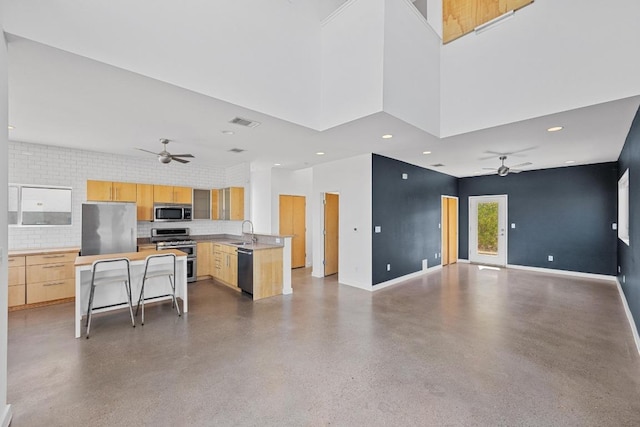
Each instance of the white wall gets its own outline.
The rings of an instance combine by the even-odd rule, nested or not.
[[[162,165],[153,158],[143,159],[59,147],[13,142],[9,142],[8,159],[9,183],[67,186],[72,187],[73,209],[73,226],[33,227],[9,227],[9,248],[13,249],[81,246],[81,204],[86,201],[86,180],[90,179],[185,186],[196,188],[220,188],[228,186],[245,186],[249,179],[247,166],[243,164],[226,170],[218,168],[201,167],[172,163],[168,165]],[[223,221],[196,220],[180,224],[190,228],[192,234],[217,234],[221,233],[240,234],[241,221]],[[150,228],[171,226],[177,223],[158,224],[149,222],[138,222],[138,237],[150,237]]]
[[[433,135],[438,135],[440,128],[440,55],[441,40],[417,9],[408,1],[386,0],[384,42],[384,111]]]
[[[8,245],[7,214],[8,210],[7,195],[8,181],[7,166],[8,152],[7,148],[8,142],[8,78],[7,71],[8,65],[6,40],[3,31],[3,2],[0,1],[0,249],[0,381],[0,425],[7,426],[11,419],[11,407],[7,403],[7,357],[8,335],[8,288],[7,249]]]
[[[514,17],[491,29],[478,35],[472,33],[444,46],[442,50],[442,118],[441,136],[449,136],[636,95],[640,93],[640,62],[638,54],[640,2],[636,0],[621,0],[616,2],[569,0],[561,1],[538,0],[515,13]]]
[[[67,1],[6,0],[6,32],[128,70],[299,124],[314,128],[318,126],[320,90],[320,20],[317,2],[280,0],[262,1],[217,1],[186,3],[169,0],[113,0],[105,2],[86,2],[70,8]]]
[[[323,262],[324,245],[323,238],[324,207],[322,203],[322,195],[327,192],[339,192],[339,266],[338,279],[340,283],[369,290],[372,289],[372,171],[372,162],[371,153],[320,165],[313,167],[313,181],[311,198],[313,249],[313,277],[320,277],[324,275]]]
[[[279,195],[291,195],[304,196],[306,201],[305,217],[306,227],[305,244],[306,242],[306,256],[305,265],[310,266],[312,261],[313,245],[312,225],[311,204],[312,184],[313,170],[310,168],[294,171],[274,168],[271,175],[271,228],[273,233],[279,233]]]
[[[271,165],[267,165],[258,163],[252,163],[251,166],[251,211],[250,218],[254,226],[254,232],[269,234],[278,232],[272,229],[271,180]]]
[[[384,0],[352,0],[344,5],[339,11],[322,24],[322,45],[321,52],[322,62],[321,129],[325,129],[382,111],[383,105],[383,62],[384,40]]]

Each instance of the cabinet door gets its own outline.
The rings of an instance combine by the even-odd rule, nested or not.
[[[152,221],[153,219],[154,186],[150,184],[137,184],[136,189],[137,217],[137,221]]]
[[[212,242],[198,242],[197,245],[197,270],[196,277],[212,276],[213,249],[213,245]]]
[[[173,195],[174,193],[173,201],[174,203],[187,204],[192,204],[192,188],[188,187],[173,187]]]
[[[235,254],[228,254],[229,260],[229,262],[228,283],[232,285],[237,287],[238,286],[237,282],[238,278],[237,271],[238,273],[237,261],[238,263],[237,253],[233,253]]]
[[[103,181],[87,180],[87,201],[111,201],[113,189],[112,188],[112,182],[108,181]]]
[[[136,202],[137,195],[136,192],[136,183],[114,182],[112,184],[112,189],[113,201],[124,202]]]
[[[219,220],[220,218],[220,211],[219,213],[220,205],[219,190],[215,189],[214,189],[212,190],[211,191],[211,219],[214,220]]]
[[[229,219],[234,220],[244,220],[244,187],[230,187],[230,205],[228,208],[230,212],[229,215]]]
[[[153,197],[154,203],[173,203],[173,192],[174,186],[157,185],[153,185]]]

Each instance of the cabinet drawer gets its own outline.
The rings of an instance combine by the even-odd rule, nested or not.
[[[8,257],[8,266],[11,267],[15,267],[24,266],[25,264],[25,256],[12,256]]]
[[[25,270],[24,266],[14,267],[10,266],[8,270],[8,286],[25,285]]]
[[[73,297],[75,294],[75,279],[67,279],[65,280],[56,280],[47,282],[30,284],[28,285],[26,295],[27,303],[29,304],[54,300]]]
[[[40,255],[33,255],[27,256],[26,262],[28,266],[35,265],[53,263],[51,264],[67,263],[69,262],[74,263],[78,253],[74,252],[69,252],[67,253],[63,253]]]
[[[25,285],[9,286],[8,291],[8,307],[12,307],[26,304],[25,303]]]
[[[74,277],[74,263],[67,263],[59,262],[61,263],[56,263],[37,265],[31,265],[27,267],[27,281],[29,284],[42,282],[46,282],[58,280],[73,279]]]

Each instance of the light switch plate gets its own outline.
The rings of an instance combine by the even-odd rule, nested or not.
[[[516,224],[515,223],[511,223],[511,228],[514,229],[516,228]]]
[[[381,226],[375,226],[375,233],[381,233]]]
[[[617,230],[617,223],[613,223],[612,225],[612,229],[615,230]]]
[[[555,261],[554,260],[554,259],[553,255],[549,255],[548,257],[548,261],[551,262]]]

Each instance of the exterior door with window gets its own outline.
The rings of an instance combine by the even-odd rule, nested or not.
[[[500,195],[498,196],[473,196],[469,198],[469,262],[501,266],[506,266],[507,262],[507,195]]]

